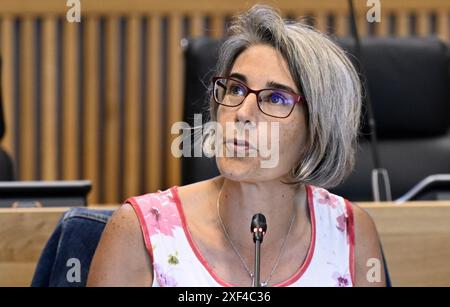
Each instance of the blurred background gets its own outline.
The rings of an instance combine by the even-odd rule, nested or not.
[[[131,196],[182,184],[181,160],[174,157],[170,151],[172,137],[170,129],[174,122],[183,120],[184,94],[184,72],[182,39],[205,36],[219,38],[223,36],[231,16],[255,3],[267,3],[279,8],[286,18],[306,17],[304,21],[334,36],[341,37],[350,36],[347,0],[258,1],[224,0],[179,0],[157,1],[131,0],[97,0],[81,1],[81,23],[68,23],[65,15],[70,8],[63,0],[0,0],[0,54],[2,65],[2,94],[5,131],[0,145],[13,161],[12,173],[0,169],[4,180],[62,180],[87,179],[92,181],[93,187],[89,197],[89,204],[116,204]],[[355,1],[358,31],[361,37],[383,37],[434,36],[446,43],[449,39],[449,0],[397,0],[381,1],[381,22],[367,23],[368,1]]]

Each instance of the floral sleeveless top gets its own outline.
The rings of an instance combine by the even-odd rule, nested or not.
[[[177,185],[167,190],[130,198],[126,202],[131,204],[137,214],[142,231],[146,247],[153,265],[153,286],[210,287],[233,286],[215,274],[212,268],[202,255],[192,238],[186,223],[185,217],[178,193]],[[354,286],[354,228],[351,204],[345,199],[331,193],[324,189],[308,185],[307,190],[312,229],[310,246],[305,260],[296,273],[287,280],[274,286],[335,286],[339,287]]]

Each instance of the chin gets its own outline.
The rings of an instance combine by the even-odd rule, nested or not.
[[[259,168],[259,160],[252,158],[223,157],[216,159],[217,166],[221,175],[231,180],[238,181],[243,181],[258,178]]]

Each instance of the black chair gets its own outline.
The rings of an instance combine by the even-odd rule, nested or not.
[[[3,106],[2,83],[1,74],[2,76],[1,61],[0,59],[0,181],[7,181],[14,180],[13,164],[11,158],[6,151],[1,148],[1,141],[4,135],[5,131],[5,127],[3,111]]]
[[[450,96],[449,89],[450,81],[448,47],[437,39],[429,38],[393,38],[375,39],[363,39],[363,50],[367,76],[367,80],[373,103],[374,116],[377,124],[378,144],[380,156],[383,166],[389,171],[393,199],[399,198],[425,177],[433,174],[450,173]],[[353,200],[372,200],[370,179],[373,166],[369,146],[366,137],[368,133],[366,124],[362,128],[363,136],[357,156],[356,166],[352,175],[340,186],[334,190],[338,194],[346,195]],[[445,190],[433,190],[416,199],[439,199],[445,197]],[[352,54],[353,45],[351,40],[345,39],[339,43]],[[447,194],[450,189],[447,184]]]
[[[362,49],[377,127],[379,153],[383,165],[389,172],[393,199],[397,198],[404,194],[421,180],[431,174],[450,173],[450,100],[449,87],[450,83],[448,47],[439,40],[432,38],[367,38],[362,40]],[[207,100],[205,96],[206,88],[214,72],[220,41],[210,38],[191,39],[185,49],[185,78],[186,82],[184,120],[192,125],[194,113],[207,114]],[[371,172],[373,166],[368,139],[367,118],[363,117],[362,133],[355,170],[345,182],[331,191],[354,201],[372,201]],[[210,178],[219,174],[213,158],[182,158],[182,183],[186,184]],[[344,38],[337,41],[347,52],[357,67],[359,63],[352,55],[354,48],[353,40]],[[441,191],[433,191],[421,196],[421,199],[438,199],[442,197]]]

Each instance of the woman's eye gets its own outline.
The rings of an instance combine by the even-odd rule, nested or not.
[[[230,94],[237,96],[243,96],[245,92],[245,91],[242,86],[236,85],[231,85],[229,90]]]
[[[272,93],[272,95],[270,97],[270,102],[274,104],[283,104],[287,103],[287,102],[285,98],[282,94],[276,93]]]

